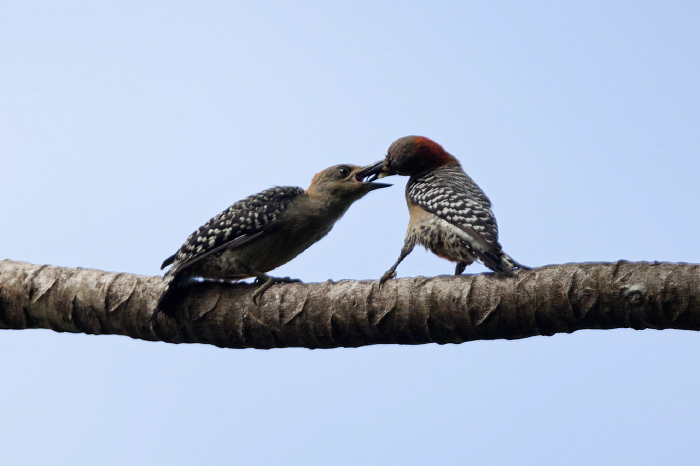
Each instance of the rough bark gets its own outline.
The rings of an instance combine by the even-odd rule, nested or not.
[[[184,289],[179,307],[161,315],[150,325],[147,320],[163,287],[163,278],[31,264],[0,260],[0,329],[46,328],[61,332],[126,335],[133,338],[174,343],[203,343],[232,348],[306,347],[311,348],[354,347],[375,344],[457,343],[483,339],[513,339],[572,332],[582,329],[610,329],[615,328],[700,330],[700,265],[679,263],[588,263],[557,265],[519,272],[515,278],[504,278],[490,274],[409,278],[388,281],[380,290],[376,281],[348,281],[275,285],[264,294],[258,307],[251,298],[256,286],[243,283],[192,283]]]

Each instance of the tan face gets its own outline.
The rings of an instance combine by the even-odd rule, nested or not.
[[[389,184],[372,182],[363,182],[359,174],[361,167],[349,164],[343,164],[328,168],[316,174],[308,191],[319,193],[324,192],[335,195],[344,196],[353,196],[358,198],[372,190],[390,186]]]

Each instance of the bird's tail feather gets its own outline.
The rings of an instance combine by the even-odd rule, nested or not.
[[[148,320],[148,323],[152,322],[161,311],[167,308],[170,300],[175,293],[181,282],[176,273],[170,273],[174,271],[172,269],[165,275],[164,280],[165,285],[161,295],[152,314]]]
[[[494,253],[489,251],[481,254],[479,257],[486,266],[495,272],[510,276],[515,276],[513,269],[524,269],[529,271],[530,267],[521,264],[505,253],[501,251]]]

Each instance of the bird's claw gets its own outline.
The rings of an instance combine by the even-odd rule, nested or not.
[[[383,275],[379,280],[379,287],[381,288],[387,280],[395,278],[397,274],[396,273],[395,271],[390,270],[383,274]]]
[[[265,292],[268,289],[273,285],[279,283],[290,283],[301,282],[301,280],[288,277],[278,277],[260,276],[256,278],[255,283],[259,283],[265,280],[252,295],[252,299],[255,305],[259,305],[259,299]]]
[[[269,279],[257,288],[255,292],[253,293],[252,298],[254,304],[257,305],[259,304],[259,299],[265,291],[271,287],[275,282],[271,279]]]

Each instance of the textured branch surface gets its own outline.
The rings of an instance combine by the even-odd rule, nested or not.
[[[46,328],[61,332],[126,335],[134,338],[175,343],[203,343],[232,348],[306,347],[311,348],[353,347],[375,344],[459,343],[478,339],[512,339],[571,332],[582,329],[645,328],[700,330],[700,265],[663,263],[590,263],[549,266],[529,271],[520,271],[516,278],[503,278],[490,274],[390,280],[379,290],[376,281],[350,281],[275,285],[266,292],[257,306],[251,301],[255,286],[247,284],[191,283],[178,308],[160,316],[151,324],[146,323],[163,288],[163,278],[31,264],[0,260],[0,329]]]

